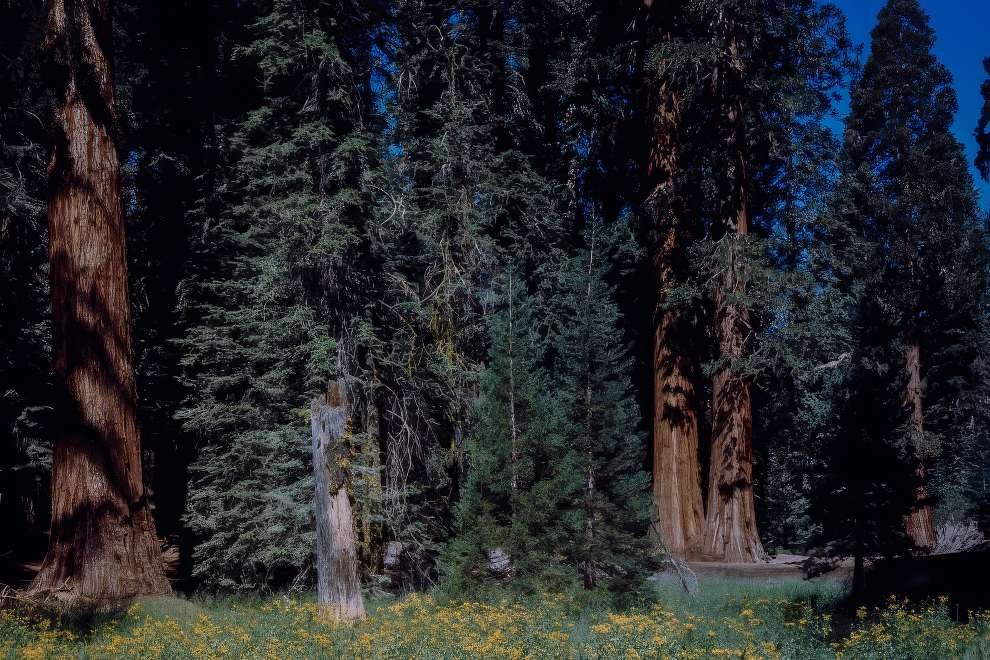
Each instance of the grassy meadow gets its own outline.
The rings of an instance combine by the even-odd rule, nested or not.
[[[352,626],[321,623],[312,599],[275,597],[267,599],[161,599],[134,604],[126,613],[98,621],[86,632],[69,632],[45,621],[32,621],[9,610],[0,612],[0,658],[332,658],[718,658],[990,658],[990,617],[975,616],[965,625],[951,620],[944,602],[920,603],[891,602],[881,609],[848,611],[841,606],[842,588],[834,583],[786,583],[765,586],[703,579],[698,596],[687,596],[674,584],[659,584],[657,600],[614,610],[574,596],[560,595],[473,602],[416,593],[401,599],[371,601],[368,620]]]

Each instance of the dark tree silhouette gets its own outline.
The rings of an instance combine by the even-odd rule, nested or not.
[[[990,180],[990,57],[984,59],[983,66],[989,78],[981,84],[981,91],[984,103],[976,130],[976,136],[979,147],[979,151],[975,162],[977,167],[985,179]]]

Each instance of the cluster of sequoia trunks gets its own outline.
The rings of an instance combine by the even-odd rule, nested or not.
[[[710,77],[714,99],[718,99],[726,167],[727,193],[717,216],[721,237],[720,272],[714,295],[715,311],[712,330],[720,359],[712,383],[711,417],[712,421],[707,506],[703,508],[699,454],[699,404],[696,384],[700,369],[687,339],[694,328],[688,328],[681,309],[670,296],[682,282],[678,278],[686,269],[686,251],[695,226],[679,192],[679,137],[682,131],[679,92],[665,75],[653,86],[651,140],[646,170],[651,193],[647,201],[652,212],[656,239],[653,256],[656,292],[653,357],[654,391],[653,454],[653,532],[668,552],[679,557],[727,562],[758,562],[767,558],[758,534],[752,472],[753,437],[751,382],[739,365],[746,357],[751,324],[745,300],[748,275],[744,246],[749,230],[746,163],[745,107],[741,94],[745,73],[745,41],[732,16],[724,15],[721,20],[725,57]],[[919,487],[915,506],[906,521],[906,530],[916,547],[926,550],[934,545],[935,534],[928,494]],[[919,350],[913,343],[906,354],[907,384],[905,403],[910,412],[914,435],[921,437],[923,418]],[[659,20],[671,25],[675,9],[670,2],[661,9]],[[927,469],[923,459],[918,468],[922,483]],[[648,9],[653,0],[643,0]]]
[[[721,212],[725,263],[715,296],[715,334],[721,360],[713,381],[713,420],[707,513],[703,507],[698,454],[699,422],[696,381],[699,369],[688,344],[688,328],[677,305],[668,300],[684,268],[692,226],[678,189],[679,166],[680,96],[670,81],[662,80],[655,87],[652,135],[647,174],[652,186],[649,202],[655,221],[657,240],[654,256],[657,298],[653,355],[654,389],[653,468],[654,532],[662,541],[667,551],[683,557],[703,557],[723,561],[757,561],[766,557],[757,533],[752,481],[752,426],[750,382],[735,366],[745,356],[749,324],[748,311],[744,303],[747,272],[742,248],[748,229],[742,101],[733,93],[742,74],[739,38],[729,20],[726,26],[728,65],[715,78],[722,93],[731,193]]]

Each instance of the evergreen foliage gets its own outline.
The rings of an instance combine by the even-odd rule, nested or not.
[[[976,165],[985,179],[990,179],[990,56],[982,62],[989,78],[981,86],[981,92],[984,102],[976,129],[976,136],[979,149],[976,161]]]
[[[513,116],[507,105],[508,52],[516,35],[493,3],[399,2],[391,30],[387,93],[382,96],[391,120],[387,198],[389,221],[382,226],[382,254],[392,273],[386,286],[390,302],[379,325],[385,330],[378,376],[387,382],[380,390],[381,405],[385,411],[383,509],[386,536],[404,544],[426,582],[433,581],[434,556],[449,532],[449,510],[464,475],[464,442],[489,341],[484,316],[492,301],[489,291],[510,257],[526,278],[543,266],[558,234],[550,186],[532,171],[527,156],[512,148],[509,137],[525,119]]]
[[[562,555],[582,572],[586,589],[602,583],[616,591],[638,590],[650,570],[655,549],[650,546],[647,534],[650,513],[649,476],[642,468],[646,463],[646,445],[630,381],[631,364],[615,299],[614,281],[635,254],[626,225],[618,223],[606,225],[592,218],[583,231],[581,244],[565,269],[557,298],[561,309],[562,326],[551,342],[555,354],[551,369],[559,407],[563,412],[567,449],[563,463],[571,467],[577,491],[564,516],[568,533]]]
[[[351,371],[352,336],[368,289],[357,257],[365,249],[366,173],[376,154],[364,121],[367,108],[368,43],[365,10],[353,4],[335,10],[323,5],[310,7],[286,0],[277,2],[253,21],[251,40],[235,52],[255,65],[261,88],[260,102],[230,135],[231,164],[222,198],[225,210],[215,226],[208,227],[210,256],[215,260],[209,275],[189,282],[187,296],[190,313],[197,319],[178,343],[189,394],[178,415],[186,429],[201,438],[198,457],[192,465],[187,524],[199,540],[194,555],[194,576],[211,586],[260,588],[284,585],[307,571],[313,547],[309,425],[304,411],[309,398],[323,389],[329,378],[347,377]]]
[[[874,402],[877,395],[891,388],[891,374],[876,370],[877,361],[883,354],[883,345],[868,341],[857,345],[851,353],[844,383],[833,391],[834,429],[823,445],[822,477],[815,481],[814,517],[820,525],[813,539],[824,553],[833,557],[854,557],[857,562],[878,555],[889,557],[904,553],[911,546],[902,523],[912,507],[917,483],[909,457],[889,440],[898,430],[897,414],[889,408],[877,408]]]
[[[835,213],[837,220],[829,238],[836,247],[837,286],[854,299],[849,323],[854,335],[845,406],[850,420],[838,434],[871,436],[859,444],[889,453],[896,450],[900,460],[891,459],[882,479],[878,470],[872,474],[873,494],[865,487],[858,491],[859,507],[870,506],[869,520],[894,520],[904,509],[891,482],[915,483],[917,466],[935,467],[927,487],[930,495],[944,497],[957,486],[945,472],[948,457],[965,454],[979,395],[980,363],[985,346],[986,238],[976,205],[976,195],[961,146],[949,130],[957,105],[949,73],[930,53],[935,36],[916,0],[890,0],[880,12],[872,37],[871,55],[852,92]],[[915,428],[910,415],[906,350],[920,346],[924,429]],[[856,412],[866,398],[872,408]],[[897,538],[896,528],[878,527]],[[890,507],[882,517],[876,510],[882,505]],[[879,492],[888,492],[891,497],[876,499]],[[840,461],[833,469],[848,470]],[[827,501],[832,490],[821,494]]]
[[[740,383],[753,442],[752,489],[761,539],[768,550],[863,555],[909,552],[903,521],[923,485],[941,520],[988,515],[988,236],[962,146],[950,132],[957,102],[949,73],[931,54],[935,36],[917,0],[889,0],[880,13],[841,138],[827,125],[840,93],[858,67],[841,11],[817,0],[343,0],[242,0],[235,2],[120,0],[114,4],[118,124],[145,474],[159,532],[181,550],[183,586],[220,590],[281,590],[311,585],[314,542],[309,403],[333,381],[344,387],[350,407],[347,464],[364,584],[400,591],[443,583],[452,590],[601,588],[614,594],[636,592],[662,557],[648,533],[652,346],[656,312],[677,311],[704,467],[716,427],[715,381]],[[45,9],[40,2],[0,2],[0,523],[15,530],[14,553],[0,546],[0,561],[24,564],[43,546],[49,495],[51,405],[45,205],[50,83],[40,52]],[[921,355],[921,431],[906,404],[910,347]],[[990,178],[990,80],[977,130],[977,170]],[[659,297],[654,260],[674,221],[678,243]],[[669,128],[673,181],[657,171],[657,125]],[[735,352],[726,340],[726,308],[734,313]]]
[[[629,380],[629,360],[609,279],[618,275],[620,262],[631,256],[629,238],[622,226],[592,222],[582,234],[582,242],[554,284],[553,310],[547,310],[558,322],[545,338],[538,329],[546,327],[531,296],[511,272],[506,276],[501,307],[493,318],[491,356],[484,378],[472,433],[467,440],[468,477],[457,507],[456,532],[445,558],[453,587],[506,578],[491,567],[489,555],[495,548],[509,554],[518,584],[552,584],[561,589],[582,580],[586,588],[602,586],[618,591],[638,590],[650,567],[648,475],[644,472],[645,445]]]
[[[680,100],[679,178],[677,182],[689,257],[679,268],[680,287],[668,296],[690,328],[693,355],[702,365],[704,378],[698,385],[699,410],[711,409],[711,377],[721,366],[753,382],[755,485],[760,526],[768,548],[804,550],[814,528],[810,516],[816,446],[831,414],[819,393],[819,366],[840,355],[844,325],[831,315],[828,254],[822,241],[824,206],[835,180],[838,143],[825,122],[833,111],[836,94],[852,72],[852,48],[841,11],[831,4],[794,0],[763,2],[727,0],[723,2],[686,2],[654,6],[644,71],[656,85],[664,84],[676,90]],[[748,235],[739,240],[744,290],[732,297],[752,318],[742,359],[719,357],[713,329],[715,300],[734,238],[722,222],[728,208],[733,208],[732,127],[726,123],[726,102],[731,95],[741,107],[742,138],[739,145],[744,171]],[[744,45],[733,60],[725,44],[729,31]],[[658,240],[652,217],[646,213],[645,223],[653,232],[648,245]]]
[[[47,245],[45,167],[46,163],[48,100],[42,80],[39,54],[43,9],[35,3],[5,3],[0,6],[0,130],[0,330],[0,522],[14,530],[11,545],[17,552],[39,552],[44,548],[42,534],[47,530],[48,484],[51,457],[49,429],[52,395],[49,345]]]
[[[509,272],[504,279],[504,302],[491,319],[491,357],[482,382],[474,426],[466,442],[468,476],[456,509],[456,533],[444,559],[455,587],[488,576],[489,554],[498,549],[509,554],[514,572],[526,585],[549,581],[566,584],[577,576],[568,574],[556,559],[569,539],[562,512],[580,496],[580,466],[567,454],[562,412],[550,387],[550,379],[543,363],[543,343],[536,329],[538,322],[533,298],[527,293],[515,274]]]

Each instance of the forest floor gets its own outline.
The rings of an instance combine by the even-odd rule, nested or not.
[[[659,583],[655,599],[617,610],[580,595],[557,595],[475,602],[417,593],[400,599],[370,599],[368,619],[352,626],[322,623],[312,598],[169,598],[136,603],[126,613],[100,620],[86,633],[72,632],[7,611],[0,611],[0,658],[411,658],[627,658],[650,657],[685,658],[990,658],[990,616],[973,616],[968,623],[958,623],[949,616],[944,599],[925,603],[894,601],[875,609],[847,609],[843,604],[845,593],[842,583],[790,581],[766,584],[702,577],[697,595],[689,596],[673,583]]]
[[[778,554],[766,562],[754,563],[734,563],[693,561],[686,564],[698,577],[716,578],[728,580],[745,580],[757,582],[774,582],[790,580],[805,580],[804,564],[808,557],[801,555]],[[848,581],[852,574],[852,559],[837,563],[829,570],[816,577],[812,581]]]

